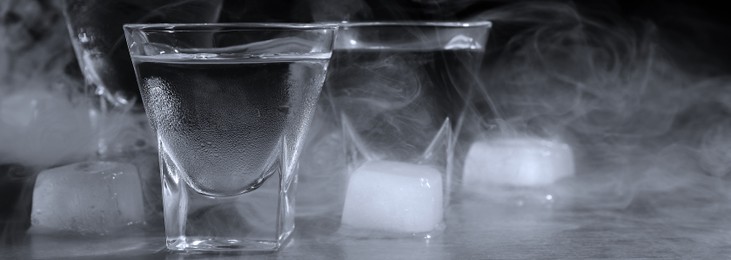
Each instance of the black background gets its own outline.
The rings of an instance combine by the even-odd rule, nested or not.
[[[469,19],[482,13],[518,4],[533,3],[539,4],[556,3],[571,5],[584,17],[610,21],[615,20],[630,21],[635,24],[650,23],[657,27],[660,36],[664,41],[684,62],[711,64],[720,69],[719,74],[731,68],[731,10],[721,1],[655,0],[583,1],[541,1],[441,0],[370,0],[362,1],[334,0],[304,1],[292,0],[270,1],[253,1],[227,0],[224,4],[220,22],[309,22],[321,20],[336,21],[341,20],[362,21],[385,20],[421,20],[436,21]],[[491,46],[498,46],[507,41],[515,33],[498,21],[490,35]],[[326,13],[324,17],[316,13]]]

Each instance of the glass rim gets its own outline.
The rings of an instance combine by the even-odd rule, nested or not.
[[[203,31],[213,29],[270,29],[295,30],[309,30],[330,29],[334,30],[338,28],[338,25],[334,23],[131,23],[122,25],[125,30],[138,30],[143,31],[152,30],[171,31],[175,32],[176,31]]]
[[[356,22],[344,21],[339,22],[298,23],[280,23],[276,22],[266,23],[132,23],[123,25],[124,29],[141,30],[173,30],[177,31],[186,30],[192,30],[196,31],[216,28],[235,29],[285,29],[300,30],[323,29],[337,29],[341,27],[377,27],[400,26],[419,27],[426,26],[430,27],[453,28],[469,28],[482,27],[491,28],[493,24],[491,21],[360,21]]]
[[[456,28],[466,28],[483,27],[492,28],[492,22],[486,20],[484,21],[355,21],[357,22],[344,21],[336,23],[338,27],[357,27],[380,26],[401,26],[420,27],[424,26],[433,27]]]

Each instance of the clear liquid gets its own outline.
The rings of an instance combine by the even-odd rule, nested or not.
[[[161,153],[167,167],[172,167],[197,192],[211,196],[230,196],[240,194],[256,188],[270,175],[282,169],[281,160],[283,152],[295,158],[302,134],[307,126],[324,80],[328,60],[320,57],[295,57],[222,59],[218,58],[197,59],[193,57],[177,55],[161,55],[150,57],[133,57],[144,105],[159,139]]]

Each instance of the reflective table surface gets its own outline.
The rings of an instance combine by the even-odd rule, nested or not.
[[[724,191],[729,186],[726,180],[710,177],[661,190],[611,194],[610,189],[601,189],[597,186],[559,190],[508,191],[498,194],[473,194],[455,198],[445,217],[446,228],[428,239],[421,237],[383,238],[359,238],[338,233],[339,217],[326,217],[313,214],[297,217],[296,230],[290,242],[278,252],[246,255],[247,259],[541,259],[549,258],[574,259],[605,258],[609,259],[648,258],[673,259],[721,259],[731,255],[731,209],[728,197]],[[108,259],[177,259],[244,258],[239,254],[198,254],[169,252],[164,247],[163,230],[149,226],[103,237],[84,237],[64,235],[37,234],[32,230],[0,248],[0,258],[15,259],[103,258]]]

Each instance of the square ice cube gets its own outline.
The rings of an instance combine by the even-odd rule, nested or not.
[[[100,161],[77,163],[46,170],[40,173],[37,178],[33,195],[33,201],[31,215],[31,222],[33,227],[41,230],[66,231],[85,233],[105,234],[136,223],[141,223],[144,217],[144,213],[140,180],[135,166],[124,163]]]
[[[431,231],[441,224],[443,216],[443,200],[442,173],[430,166],[390,161],[369,161],[354,171],[350,178],[346,195],[342,218],[342,224],[346,227],[360,229],[375,230],[402,233],[415,233]]]
[[[493,184],[511,186],[539,186],[551,184],[561,178],[574,174],[574,160],[570,146],[562,142],[537,138],[499,138],[491,140],[478,141],[472,144],[465,159],[463,175],[463,185],[469,189],[484,189],[484,184]]]

